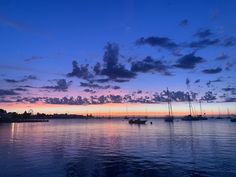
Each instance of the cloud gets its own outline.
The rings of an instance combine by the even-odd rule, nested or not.
[[[178,46],[178,44],[177,44],[167,37],[155,37],[151,36],[153,37],[148,37],[146,38],[142,37],[136,41],[136,45],[149,45],[155,47],[159,47],[164,48],[170,50],[176,49]]]
[[[5,26],[8,27],[13,28],[17,30],[21,30],[28,31],[29,29],[29,27],[24,24],[14,20],[1,16],[0,17],[0,24]]]
[[[198,79],[194,81],[195,84],[200,82],[200,79]]]
[[[103,85],[96,84],[92,82],[80,82],[80,86],[82,87],[86,87],[94,89],[115,89],[116,90],[121,88],[118,86]]]
[[[197,64],[205,62],[203,61],[205,60],[201,57],[193,55],[195,54],[193,53],[189,54],[188,54],[178,59],[175,65],[174,66],[178,68],[187,69],[193,69],[195,68]]]
[[[19,80],[11,79],[4,79],[5,82],[12,83],[18,83],[25,82],[29,80],[37,80],[38,78],[36,76],[32,75],[26,75],[28,76],[24,76],[24,78]]]
[[[117,90],[121,88],[118,86],[115,86],[111,87],[115,90]]]
[[[14,83],[25,82],[21,80],[9,79],[4,79],[5,82],[12,83]]]
[[[126,69],[124,65],[118,63],[119,57],[119,47],[117,44],[113,43],[107,43],[107,45],[105,47],[105,51],[103,59],[104,63],[104,66],[99,74],[102,75],[106,76],[110,79],[109,80],[115,81],[118,79],[130,79],[135,77],[136,75],[137,74],[133,72],[127,69]]]
[[[212,93],[214,92],[209,91],[208,92],[204,93],[206,94],[200,99],[208,102],[211,102],[217,99],[216,96],[217,95]]]
[[[215,80],[211,80],[206,83],[207,86],[209,87],[212,83],[221,82],[222,82],[222,79],[219,78]]]
[[[77,61],[73,61],[72,64],[73,67],[72,72],[67,74],[68,77],[75,77],[87,80],[93,77],[91,73],[90,73],[88,68],[89,66],[88,64],[84,65],[82,65],[78,66],[78,62]]]
[[[206,38],[213,35],[213,34],[210,29],[200,29],[199,31],[194,34],[194,36],[201,38]]]
[[[29,90],[24,88],[23,88],[20,87],[12,89],[14,91],[21,91],[24,92]]]
[[[189,25],[189,23],[188,19],[185,19],[181,20],[179,24],[181,27],[185,27]]]
[[[44,36],[48,36],[48,34],[44,32],[40,31],[32,26],[30,26],[30,25],[19,21],[14,19],[9,18],[4,16],[0,16],[0,25],[3,26],[14,29],[18,31],[28,32],[35,35]]]
[[[19,95],[19,93],[15,92],[13,89],[9,90],[0,89],[0,96],[2,97],[6,96]]]
[[[119,48],[118,44],[114,43],[108,43],[105,47],[105,49],[103,59],[103,65],[99,62],[98,62],[92,67],[93,69],[90,73],[89,69],[89,65],[84,65],[78,66],[78,63],[74,60],[72,64],[73,66],[72,72],[67,74],[68,77],[75,77],[83,79],[89,81],[103,83],[111,81],[116,82],[126,82],[133,78],[135,78],[136,75],[137,74],[125,68],[125,65],[119,63],[119,56],[120,56],[119,52]],[[103,77],[104,78],[99,78],[99,77]]]
[[[36,60],[41,60],[45,58],[41,56],[32,56],[30,57],[25,59],[25,60],[23,61],[28,62]]]
[[[203,73],[208,74],[216,74],[221,72],[222,70],[222,68],[218,67],[217,68],[209,69],[202,70]]]
[[[55,91],[60,91],[64,92],[68,91],[69,86],[72,84],[72,81],[68,81],[68,82],[64,79],[58,79],[60,80],[56,80],[56,85],[54,86],[44,86],[40,88],[47,89]]]
[[[64,97],[60,98],[54,97],[31,97],[33,98],[27,97],[18,98],[17,97],[16,102],[33,103],[35,103],[39,101],[49,104],[58,104],[79,105],[96,104],[117,103],[148,103],[148,104],[152,103],[156,103],[167,102],[168,100],[168,96],[167,91],[163,91],[159,93],[155,93],[151,95],[147,93],[149,95],[144,95],[140,91],[130,94],[122,95],[118,94],[114,94],[100,95],[101,96],[94,95],[95,91],[94,91],[90,89],[86,90],[83,90],[87,92],[93,93],[93,95],[86,97],[79,96],[75,97]],[[179,91],[170,91],[169,93],[171,100],[177,102],[181,102],[188,101],[189,97],[187,92]],[[192,100],[196,100],[197,93],[191,92],[190,95],[190,99]]]
[[[229,58],[229,56],[224,53],[223,53],[217,57],[216,56],[216,60],[225,60]]]
[[[230,87],[226,87],[228,88],[222,88],[222,90],[226,92],[230,92],[232,95],[236,95],[236,88]]]
[[[98,75],[101,74],[101,64],[98,62],[97,62],[93,69],[93,70],[97,76]]]
[[[225,102],[236,102],[236,98],[234,97],[227,97],[225,100]]]
[[[234,37],[229,37],[225,39],[224,40],[222,44],[224,47],[230,47],[235,46],[236,42],[236,38]]]
[[[157,72],[164,75],[170,75],[170,72],[168,70],[169,67],[166,65],[160,60],[154,60],[152,57],[148,56],[146,58],[141,61],[136,61],[131,63],[131,71],[136,72],[148,73],[149,72]]]
[[[210,46],[218,45],[220,42],[220,40],[218,39],[201,39],[203,40],[194,41],[189,44],[189,47],[192,48],[204,48]]]
[[[235,65],[235,61],[231,62],[228,62],[226,63],[225,70],[230,71],[233,66]]]
[[[83,91],[88,93],[92,93],[93,94],[97,92],[91,89],[84,89]]]

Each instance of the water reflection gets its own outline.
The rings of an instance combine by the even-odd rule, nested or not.
[[[148,177],[166,176],[235,176],[236,170],[234,163],[236,159],[236,126],[227,122],[209,120],[204,122],[187,122],[177,121],[173,123],[167,123],[162,120],[152,120],[154,124],[148,124],[144,126],[131,126],[126,121],[120,120],[60,120],[47,123],[32,123],[10,124],[0,125],[0,164],[1,168],[0,175],[2,177],[8,176],[31,177],[54,176],[61,177],[65,176],[70,177],[137,177],[150,176]]]

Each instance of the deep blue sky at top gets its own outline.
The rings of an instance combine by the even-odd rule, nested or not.
[[[177,43],[183,43],[190,42],[195,40],[194,34],[200,29],[209,29],[218,36],[222,37],[227,37],[236,36],[236,23],[234,22],[236,17],[236,1],[230,0],[225,1],[221,0],[193,1],[186,0],[174,1],[141,0],[97,1],[46,1],[38,0],[24,1],[0,0],[0,65],[1,69],[0,72],[2,79],[10,78],[19,79],[26,75],[35,75],[41,79],[29,84],[37,86],[48,85],[48,80],[66,78],[66,74],[71,72],[72,66],[71,64],[72,60],[77,60],[79,64],[89,64],[92,66],[98,61],[102,62],[102,58],[104,53],[104,47],[107,42],[115,42],[119,44],[121,57],[119,62],[124,64],[128,67],[127,59],[131,56],[135,60],[141,60],[147,56],[164,60],[168,63],[174,64],[179,57],[172,55],[169,51],[149,46],[136,46],[135,41],[141,37],[159,36],[169,38]],[[197,79],[201,79],[201,84],[205,87],[207,81],[216,79],[220,77],[225,77],[225,81],[216,87],[220,90],[225,86],[235,87],[235,78],[226,78],[234,75],[236,71],[232,70],[215,75],[208,75],[201,73],[201,69],[208,69],[226,65],[226,63],[235,61],[235,48],[209,47],[197,51],[196,55],[203,57],[207,62],[192,70],[185,70],[177,68],[173,70],[174,76],[162,76],[159,74],[148,73],[140,74],[129,82],[118,84],[123,89],[133,91],[138,89],[151,91],[164,89],[168,86],[175,90],[184,90],[186,77],[190,78],[192,82]],[[214,59],[224,53],[229,56],[229,61],[218,62]],[[72,89],[79,89],[79,80],[75,78],[70,78],[73,82]],[[182,55],[189,54],[195,50],[187,48],[182,51]],[[11,84],[1,81],[4,88],[12,88]],[[189,23],[185,26],[181,26],[180,22],[186,19]],[[39,58],[28,62],[24,61],[32,57]],[[143,84],[144,81],[151,84]],[[206,87],[203,92],[208,91]],[[67,93],[64,95],[71,95]]]

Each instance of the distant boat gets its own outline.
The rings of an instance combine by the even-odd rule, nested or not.
[[[125,116],[124,119],[127,119],[125,120],[129,119],[128,116]]]
[[[230,121],[232,122],[236,122],[236,118],[231,118]]]
[[[231,122],[236,122],[236,115],[232,115],[232,117],[230,119]]]
[[[173,117],[173,113],[172,108],[171,101],[168,88],[167,89],[167,93],[168,99],[167,97],[168,107],[168,113],[169,113],[167,118],[164,119],[166,123],[167,122],[173,122],[174,118]]]
[[[130,121],[129,119],[129,124],[144,124],[148,121],[147,120],[135,119],[136,120],[131,119]]]

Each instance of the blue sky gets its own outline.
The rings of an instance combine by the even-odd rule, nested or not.
[[[132,99],[127,102],[144,102],[157,103],[166,101],[162,97],[155,101],[154,96],[158,91],[159,96],[167,87],[174,92],[187,92],[186,77],[190,80],[190,90],[198,94],[196,100],[201,99],[206,102],[231,102],[234,106],[236,99],[235,66],[236,26],[234,22],[236,2],[232,0],[226,1],[219,0],[197,1],[86,1],[41,1],[37,0],[27,1],[14,1],[0,0],[0,49],[0,81],[1,85],[0,96],[1,104],[10,107],[12,103],[23,104],[31,103],[26,98],[32,98],[31,105],[40,102],[52,104],[56,104],[48,99],[53,98],[74,97],[81,96],[89,99],[89,104],[93,104],[90,96],[120,95],[122,100],[117,98],[113,101],[107,98],[106,103],[125,103],[123,95],[131,95]],[[104,56],[106,52],[115,52],[115,47],[119,48],[117,56],[118,60],[113,66],[108,67],[108,63],[104,62]],[[94,73],[93,69],[97,62],[101,64],[100,72]],[[88,64],[87,78],[80,70]],[[77,68],[73,73],[72,61],[78,61]],[[99,79],[108,79],[103,83],[96,81]],[[173,101],[176,101],[177,93],[173,93]],[[110,51],[107,47],[109,42],[112,46]],[[113,57],[108,57],[108,61],[114,61]],[[85,104],[85,102],[76,102],[72,104]],[[180,97],[177,101],[187,101]],[[69,104],[61,101],[57,104]],[[88,83],[84,87],[82,83]],[[117,82],[121,80],[127,82]],[[211,94],[206,97],[206,93]]]

